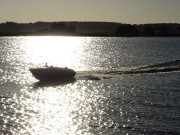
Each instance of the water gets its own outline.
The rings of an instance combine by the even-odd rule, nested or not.
[[[93,135],[101,134],[110,135],[129,134],[138,135],[148,135],[155,134],[163,135],[180,134],[180,60],[180,38],[116,38],[104,37],[100,38],[90,37],[1,37],[0,40],[0,134],[5,135],[25,135],[23,134],[32,135],[56,134]],[[64,83],[60,82],[41,83],[33,77],[29,71],[30,67],[40,67],[46,64],[56,66],[65,66],[75,69],[77,72],[76,80]]]

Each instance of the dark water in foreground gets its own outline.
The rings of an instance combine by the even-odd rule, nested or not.
[[[132,135],[173,135],[180,134],[180,52],[180,38],[110,38],[56,37],[4,37],[0,39],[0,134],[5,135],[17,134],[22,135],[26,134],[31,135],[57,134],[98,135],[96,134],[111,135],[127,134]],[[59,66],[66,66],[75,69],[77,73],[75,80],[71,80],[64,82],[49,82],[44,83],[36,81],[28,70],[32,67],[42,67],[46,62],[50,65]]]

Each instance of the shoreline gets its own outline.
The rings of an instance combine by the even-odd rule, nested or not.
[[[17,36],[15,37],[25,36],[45,36],[43,37],[50,36],[63,36],[78,37],[180,37],[180,35],[153,35],[149,36],[145,35],[129,36],[128,35],[126,36],[108,35],[104,34],[78,34],[74,35],[68,34],[50,34],[34,33],[7,33],[9,34],[5,33],[0,33],[0,37],[10,37]]]

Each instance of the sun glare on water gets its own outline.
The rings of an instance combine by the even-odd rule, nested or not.
[[[73,55],[76,53],[81,53],[81,48],[83,44],[82,38],[74,37],[53,37],[50,36],[46,37],[35,37],[28,39],[27,43],[27,48],[29,53],[29,61],[36,65],[41,65],[41,66],[46,63],[50,66],[53,65],[51,66],[71,67],[74,65],[80,65],[77,60],[78,60],[77,55]]]
[[[10,129],[13,134],[35,134],[39,135],[50,134],[54,135],[59,134],[84,134],[85,130],[84,126],[88,127],[88,120],[84,120],[88,118],[87,112],[91,111],[89,104],[91,101],[86,101],[88,94],[84,92],[87,87],[80,84],[82,83],[80,82],[74,84],[72,83],[66,85],[38,86],[36,88],[36,84],[38,84],[37,80],[31,81],[25,81],[22,85],[19,94],[13,94],[13,103],[11,107],[10,107],[13,111],[12,116],[5,119],[15,120],[14,124],[18,127]],[[16,55],[20,54],[21,58],[17,57],[18,62],[17,67],[17,74],[20,74],[19,79],[15,78],[14,80],[19,83],[24,80],[33,79],[33,77],[28,70],[28,68],[33,67],[42,67],[46,63],[50,66],[67,67],[72,68],[76,70],[79,66],[82,66],[81,59],[81,54],[84,53],[84,49],[83,49],[86,44],[83,42],[88,42],[88,40],[84,38],[74,37],[52,37],[48,36],[46,37],[23,37],[18,38],[18,41],[14,42],[13,49],[17,49],[17,51],[13,51]]]

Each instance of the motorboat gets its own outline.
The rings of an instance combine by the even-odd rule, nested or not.
[[[37,79],[41,81],[62,80],[68,79],[71,78],[75,78],[73,77],[77,74],[76,73],[73,69],[66,68],[68,67],[63,68],[59,67],[44,67],[40,68],[31,68],[29,69],[33,76]]]

